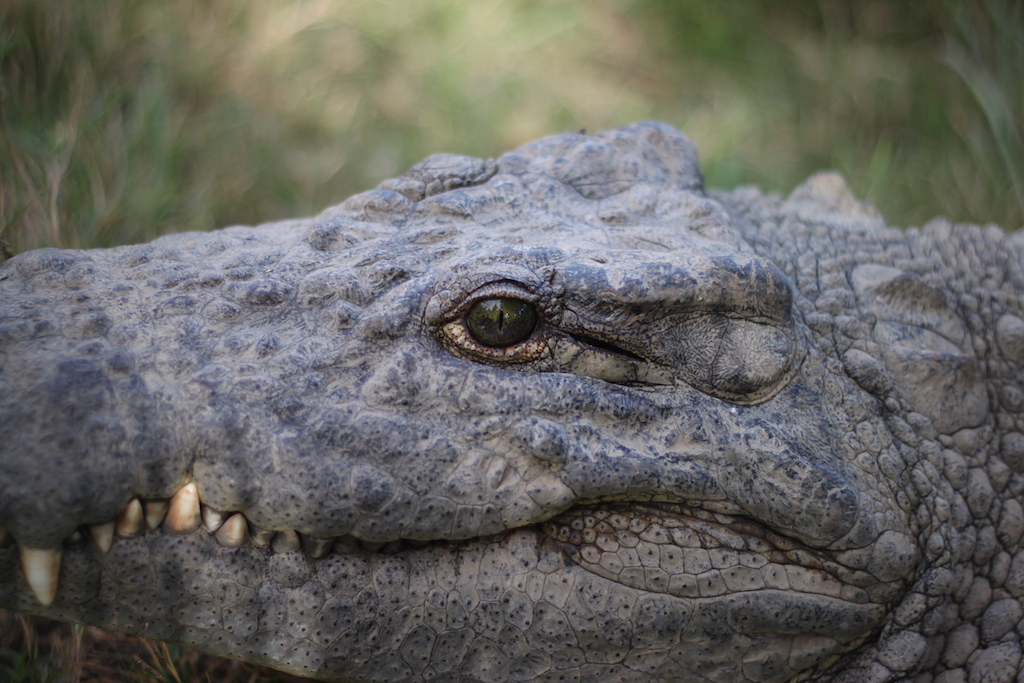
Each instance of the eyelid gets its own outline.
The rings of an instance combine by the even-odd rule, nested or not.
[[[454,269],[453,277],[441,279],[436,283],[434,293],[425,307],[424,319],[427,324],[435,326],[443,325],[463,315],[477,300],[498,296],[505,296],[521,299],[537,306],[540,312],[552,312],[554,303],[548,282],[550,278],[545,278],[542,274],[515,263],[492,264],[483,269]]]
[[[541,297],[517,281],[503,280],[488,283],[474,290],[463,297],[460,303],[445,314],[443,320],[447,322],[464,316],[472,306],[482,300],[498,298],[508,298],[521,300],[534,305],[538,310],[538,316],[541,312],[539,304]]]

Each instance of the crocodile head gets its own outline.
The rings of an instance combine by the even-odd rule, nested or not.
[[[488,162],[441,154],[313,219],[164,237],[149,244],[94,251],[43,250],[19,255],[0,270],[0,606],[157,637],[310,676],[350,681],[475,680],[779,681],[826,672],[860,657],[869,667],[899,646],[910,668],[926,656],[928,637],[892,620],[897,607],[925,594],[922,614],[942,609],[957,586],[956,496],[925,493],[951,488],[922,445],[989,420],[985,385],[964,353],[930,359],[955,379],[922,393],[900,388],[916,367],[898,350],[930,323],[899,319],[883,359],[871,336],[842,349],[824,293],[826,256],[819,243],[861,239],[884,228],[827,175],[812,181],[786,203],[749,192],[714,197],[705,194],[691,143],[666,125],[642,124],[593,136],[562,134]],[[892,281],[914,277],[905,262],[842,280],[864,310],[886,306]],[[839,326],[862,324],[855,309]]]

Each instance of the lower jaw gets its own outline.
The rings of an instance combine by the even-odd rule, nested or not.
[[[0,550],[0,606],[191,645],[217,654],[269,665],[291,672],[341,680],[427,678],[454,671],[487,681],[498,663],[525,681],[553,672],[618,672],[647,671],[660,680],[784,680],[795,671],[819,667],[870,636],[885,615],[882,606],[825,595],[764,587],[701,597],[641,588],[588,571],[572,560],[573,547],[528,527],[484,539],[379,550],[349,548],[315,559],[298,548],[285,552],[250,544],[226,548],[202,528],[181,535],[157,528],[135,537],[118,539],[107,554],[87,543],[65,548],[56,600],[44,609],[31,597],[20,571],[16,546]]]

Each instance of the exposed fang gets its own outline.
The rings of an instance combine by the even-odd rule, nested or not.
[[[105,553],[109,551],[112,546],[115,528],[115,521],[102,524],[94,525],[89,525],[89,533],[94,542],[101,552]]]
[[[171,498],[167,514],[164,521],[166,527],[170,530],[177,533],[189,533],[197,529],[200,523],[200,507],[198,489],[195,483],[189,483],[184,486]]]
[[[144,503],[144,507],[146,524],[149,529],[155,529],[160,526],[164,519],[168,508],[168,501],[164,500],[149,500]]]
[[[133,498],[125,507],[118,516],[115,521],[115,530],[118,536],[125,537],[130,537],[135,535],[142,531],[144,518],[142,505],[137,498]]]
[[[201,505],[201,513],[203,522],[209,532],[214,533],[221,527],[228,515],[209,506]]]
[[[215,534],[216,540],[222,545],[228,547],[238,547],[245,543],[248,537],[248,523],[244,516],[240,513],[236,513],[223,522]]]
[[[270,544],[271,541],[276,533],[276,531],[272,529],[265,529],[252,524],[250,529],[251,537],[254,544],[258,547],[265,547]]]
[[[60,548],[49,548],[43,549],[26,547],[22,546],[20,550],[21,565],[28,584],[38,601],[44,606],[48,606],[53,602],[57,588],[60,568],[61,552]]]

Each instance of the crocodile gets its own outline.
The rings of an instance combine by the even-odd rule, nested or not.
[[[892,681],[997,683],[1021,680],[1024,627],[1024,240],[1020,234],[939,220],[901,231],[854,197],[838,173],[817,173],[784,198],[747,186],[728,192],[705,189],[693,144],[672,126],[648,121],[607,132],[554,135],[490,160],[441,153],[313,218],[166,236],[147,244],[106,249],[29,251],[0,265],[0,607],[148,636],[322,680],[448,682]]]

